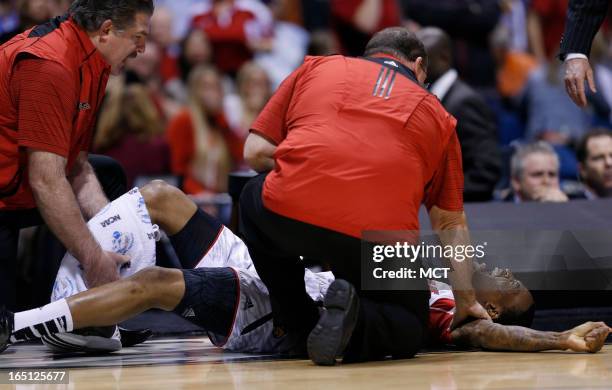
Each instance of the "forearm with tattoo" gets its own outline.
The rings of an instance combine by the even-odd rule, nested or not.
[[[554,332],[544,332],[518,326],[507,326],[484,320],[476,320],[461,327],[454,330],[451,334],[452,339],[454,343],[460,346],[484,348],[488,350],[509,351],[516,351],[531,352],[549,350],[563,350],[568,348],[565,342],[566,338],[562,333]]]

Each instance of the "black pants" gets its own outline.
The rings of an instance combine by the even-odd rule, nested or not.
[[[28,210],[0,211],[0,304],[14,310],[17,302],[17,246],[20,229],[45,224],[37,208]],[[106,195],[111,201],[123,195],[127,190],[126,176],[120,164],[108,157],[99,155],[90,155],[89,160]],[[37,281],[33,281],[33,285],[37,285]],[[55,273],[49,277],[55,278]]]
[[[282,326],[290,331],[306,333],[312,329],[318,319],[318,311],[314,303],[305,291],[304,268],[299,255],[330,264],[336,277],[348,280],[357,288],[361,303],[358,322],[344,357],[344,362],[375,360],[387,357],[404,358],[413,356],[423,343],[428,315],[428,304],[429,292],[425,284],[422,289],[411,291],[365,291],[361,289],[361,241],[357,238],[281,216],[266,209],[262,202],[262,187],[266,175],[260,175],[249,182],[244,188],[240,202],[240,228],[258,273],[266,285],[270,293],[275,325]]]

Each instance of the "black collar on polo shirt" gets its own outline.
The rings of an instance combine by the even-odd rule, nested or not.
[[[369,61],[374,62],[394,70],[406,77],[422,88],[427,90],[418,80],[415,73],[409,68],[403,64],[396,58],[392,56],[382,54],[384,55],[377,55],[369,57],[359,57]]]

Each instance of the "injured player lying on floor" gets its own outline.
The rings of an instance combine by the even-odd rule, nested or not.
[[[72,295],[79,290],[74,273],[79,273],[78,268],[63,267],[65,277],[72,272],[72,281],[58,277],[54,294],[56,301],[40,308],[16,313],[0,310],[0,351],[11,344],[44,336],[60,344],[66,340],[61,338],[74,330],[92,327],[112,326],[151,308],[175,311],[205,328],[212,342],[218,347],[234,351],[301,355],[305,353],[305,340],[292,339],[289,334],[274,334],[270,302],[266,288],[258,277],[244,243],[221,223],[197,208],[195,204],[179,190],[157,180],[139,190],[134,190],[117,200],[101,213],[111,212],[114,220],[126,222],[130,215],[147,223],[125,223],[132,229],[148,230],[152,221],[168,234],[184,269],[180,270],[149,266],[121,280]],[[480,265],[475,267],[473,282],[478,300],[494,321],[476,320],[451,330],[454,308],[454,300],[450,286],[431,281],[430,318],[428,326],[429,343],[433,345],[453,344],[462,347],[475,347],[489,350],[515,351],[570,350],[581,352],[596,352],[601,349],[611,329],[603,322],[588,322],[564,332],[543,332],[529,329],[533,313],[533,300],[528,290],[507,270],[487,271]],[[334,278],[331,272],[312,272],[306,268],[304,277],[307,291],[313,300],[325,303],[326,292],[336,283],[348,283]],[[144,263],[150,262],[150,251],[143,249],[152,236],[146,232],[130,231],[129,240],[115,246],[132,257],[132,263],[138,263],[143,251],[147,253]],[[127,232],[115,230],[108,234],[117,242],[117,232],[126,237]],[[107,213],[92,221],[98,223],[110,221]],[[92,229],[99,240],[104,241],[103,234]],[[121,215],[112,213],[120,209]],[[142,210],[143,200],[147,210]]]

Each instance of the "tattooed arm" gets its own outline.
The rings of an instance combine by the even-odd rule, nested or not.
[[[611,329],[604,322],[588,322],[564,332],[544,332],[518,326],[507,326],[484,320],[475,320],[452,331],[451,336],[454,343],[460,346],[471,347],[477,347],[489,350],[534,352],[548,350],[565,350],[570,349],[577,352],[596,352],[601,349]]]

